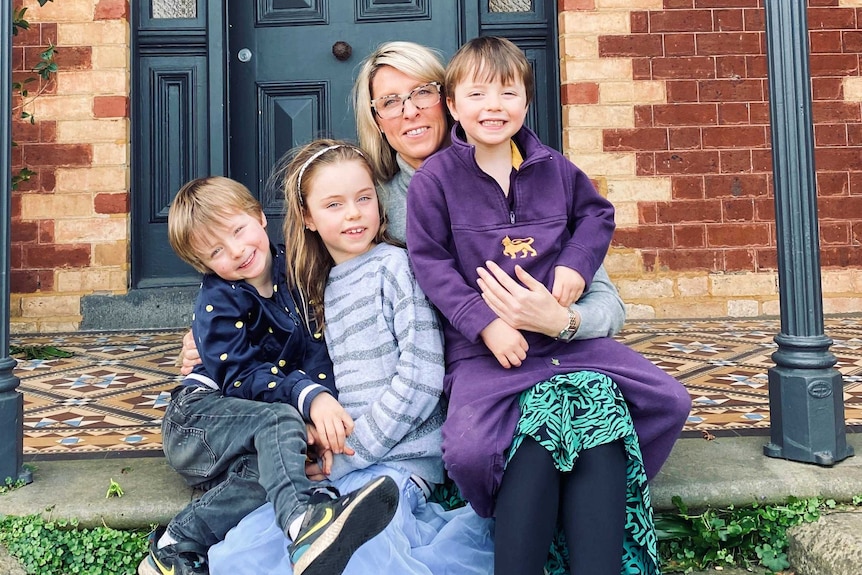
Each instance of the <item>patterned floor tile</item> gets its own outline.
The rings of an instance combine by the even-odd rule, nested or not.
[[[72,353],[72,357],[41,360],[20,360],[14,374],[22,380],[19,389],[24,395],[24,455],[38,457],[102,456],[106,454],[153,455],[161,451],[160,423],[172,389],[181,379],[175,366],[184,330],[121,332],[86,332],[12,337],[12,346],[50,345]],[[638,321],[628,323],[618,339],[649,358],[652,362],[684,383],[692,396],[693,407],[683,435],[709,437],[720,434],[744,434],[769,435],[769,399],[768,370],[775,365],[771,358],[777,347],[774,338],[781,328],[778,318],[688,321],[672,320]],[[862,426],[862,316],[831,316],[824,319],[824,331],[833,341],[830,351],[835,355],[844,386],[845,421],[848,426]]]

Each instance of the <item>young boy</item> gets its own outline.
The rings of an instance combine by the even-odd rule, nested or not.
[[[484,36],[468,41],[452,58],[446,72],[447,105],[456,123],[451,132],[451,146],[428,158],[415,173],[408,188],[407,246],[417,282],[444,318],[448,412],[443,427],[443,457],[448,473],[480,516],[495,517],[495,575],[541,573],[557,524],[567,538],[572,573],[619,574],[624,553],[636,557],[634,572],[653,575],[658,572],[655,533],[652,526],[646,480],[635,429],[639,417],[668,432],[679,433],[678,416],[667,408],[678,393],[687,394],[681,385],[642,356],[611,338],[576,339],[580,316],[568,307],[579,298],[605,257],[615,228],[613,206],[595,190],[588,177],[565,157],[545,145],[524,124],[534,84],[531,66],[523,52],[508,39]],[[536,331],[519,330],[499,318],[476,282],[480,268],[495,269],[495,265],[523,282],[543,285],[559,302],[559,322]]]
[[[272,501],[280,527],[293,541],[289,550],[295,575],[341,573],[354,551],[390,523],[398,501],[398,488],[390,478],[380,478],[343,497],[306,477],[306,419],[310,443],[324,461],[331,461],[331,453],[350,454],[343,441],[353,430],[353,421],[336,399],[331,364],[321,334],[310,325],[301,293],[287,289],[284,248],[272,246],[266,232],[266,216],[247,188],[228,178],[212,177],[193,180],[180,189],[168,213],[169,242],[180,257],[205,274],[195,307],[192,329],[203,360],[173,393],[163,420],[163,448],[168,462],[191,485],[206,491],[153,536],[148,557],[139,565],[139,575],[180,575],[208,573],[205,558],[208,548],[223,539],[229,529],[266,501]]]
[[[567,308],[581,296],[605,257],[615,228],[613,206],[597,192],[587,176],[558,152],[542,144],[535,133],[524,125],[534,86],[532,68],[521,50],[505,38],[479,37],[463,45],[446,70],[446,103],[457,124],[452,128],[452,146],[436,154],[416,175],[409,186],[419,193],[408,195],[408,249],[414,262],[439,266],[437,272],[416,269],[417,277],[433,278],[432,288],[463,309],[454,319],[468,323],[456,331],[467,335],[452,343],[447,339],[447,358],[465,347],[487,346],[503,367],[519,366],[527,345],[515,329],[508,327],[481,299],[475,287],[462,281],[453,286],[442,272],[455,260],[470,277],[489,260],[494,261],[514,277],[516,263],[544,283],[563,307]],[[561,326],[561,339],[573,338],[579,319],[569,312],[569,325]]]

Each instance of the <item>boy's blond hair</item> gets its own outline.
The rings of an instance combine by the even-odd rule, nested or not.
[[[202,273],[212,273],[211,269],[204,263],[195,247],[200,237],[209,228],[219,224],[227,217],[242,212],[259,219],[262,213],[262,207],[258,201],[244,185],[229,178],[217,176],[194,179],[185,184],[178,192],[171,204],[168,215],[168,234],[170,245],[180,258]]]
[[[445,84],[446,94],[452,99],[456,86],[469,79],[488,81],[498,80],[505,82],[521,81],[525,87],[527,106],[532,102],[534,87],[534,75],[533,70],[523,51],[508,39],[492,36],[482,36],[473,39],[462,45],[453,57],[446,69]]]

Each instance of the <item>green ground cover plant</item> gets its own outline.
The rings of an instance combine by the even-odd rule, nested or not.
[[[664,573],[687,572],[697,569],[733,566],[747,568],[758,566],[777,572],[790,567],[787,557],[787,529],[802,523],[815,522],[824,511],[860,506],[862,497],[856,496],[850,504],[840,505],[831,499],[789,497],[783,505],[770,505],[732,506],[718,509],[708,508],[697,513],[691,512],[678,496],[673,498],[678,513],[659,513],[655,516]]]
[[[664,573],[682,573],[718,567],[762,568],[776,573],[788,568],[786,530],[801,523],[816,521],[823,512],[862,506],[862,496],[858,496],[848,503],[840,504],[831,499],[790,497],[782,504],[758,504],[692,511],[677,497],[673,499],[678,511],[657,513],[655,517],[659,540],[659,549]],[[140,560],[146,555],[148,530],[118,530],[103,526],[89,529],[79,528],[77,521],[47,520],[38,515],[21,517],[8,516],[0,518],[0,544],[16,557],[28,573],[42,575],[133,575]],[[455,508],[465,504],[454,486],[448,483],[437,488],[432,498],[447,508]],[[9,483],[0,493],[18,487]]]
[[[725,508],[708,508],[695,513],[678,497],[671,498],[678,511],[655,513],[655,522],[659,540],[659,551],[663,573],[683,573],[710,568],[735,566],[750,569],[757,566],[776,572],[788,569],[786,532],[788,528],[806,522],[816,521],[824,511],[862,506],[862,496],[857,496],[849,503],[841,505],[831,499],[790,497],[781,505],[730,506]],[[453,484],[446,482],[435,490],[432,499],[449,508],[459,507],[465,503]]]
[[[9,350],[9,354],[14,357],[18,357],[24,360],[35,360],[40,359],[44,360],[51,359],[73,357],[73,353],[48,345],[32,345],[18,346],[12,345]]]
[[[78,528],[77,521],[47,521],[37,514],[23,517],[9,516],[0,519],[0,542],[21,564],[28,573],[43,575],[133,575],[136,571],[138,564],[147,552],[147,531],[126,531],[113,529],[105,526],[86,529]]]

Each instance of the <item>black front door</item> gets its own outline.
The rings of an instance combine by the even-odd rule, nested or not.
[[[437,49],[447,61],[463,41],[481,34],[508,36],[524,49],[536,72],[536,96],[526,121],[546,143],[558,148],[561,141],[556,20],[556,0],[240,0],[200,0],[175,4],[168,0],[134,2],[133,72],[132,259],[132,288],[157,288],[198,285],[200,275],[174,255],[167,241],[167,210],[178,188],[191,178],[219,174],[239,179],[259,197],[273,165],[285,151],[320,136],[354,139],[353,113],[349,95],[360,62],[374,47],[387,40],[411,40]],[[262,198],[273,237],[280,237],[282,214],[280,195]]]
[[[439,50],[446,61],[465,38],[478,35],[478,29],[469,30],[468,22],[478,23],[478,3],[458,0],[419,0],[396,2],[389,0],[347,2],[343,0],[320,0],[314,3],[291,0],[252,1],[237,0],[229,3],[228,61],[230,136],[230,175],[261,196],[273,238],[280,238],[283,208],[280,193],[264,193],[266,181],[275,162],[288,150],[318,137],[355,138],[354,114],[349,95],[361,60],[383,41],[410,39]],[[477,13],[468,14],[468,3]]]

